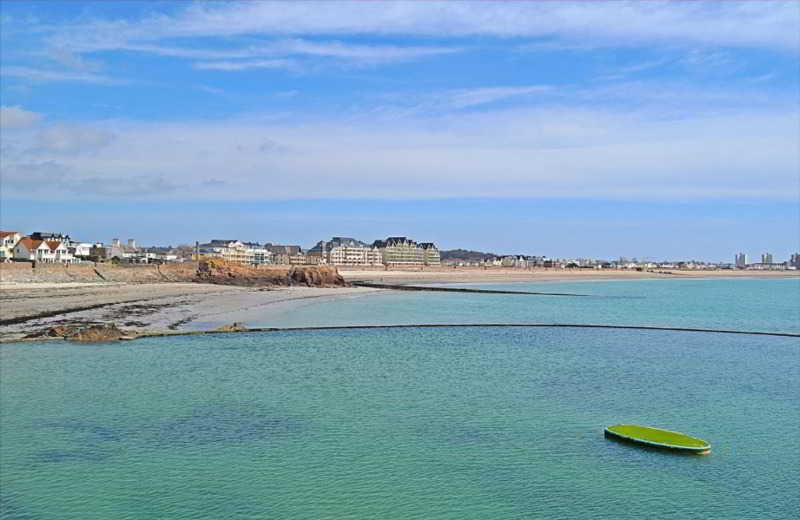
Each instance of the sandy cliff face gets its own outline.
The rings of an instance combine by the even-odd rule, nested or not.
[[[210,283],[229,285],[261,287],[301,285],[311,287],[342,287],[347,285],[335,267],[325,266],[306,266],[286,267],[260,266],[256,267],[226,262],[220,259],[213,258],[201,261],[197,270],[196,281]]]

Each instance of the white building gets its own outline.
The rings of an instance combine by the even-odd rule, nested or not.
[[[761,263],[764,264],[772,264],[773,262],[773,256],[772,254],[767,252],[761,255]]]
[[[217,257],[222,258],[227,261],[252,265],[259,265],[272,263],[273,257],[273,252],[265,245],[263,246],[257,243],[246,242],[242,242],[238,240],[225,240],[215,239],[208,243],[199,245],[201,255]]]
[[[745,269],[748,263],[748,259],[746,254],[740,252],[740,253],[736,254],[735,256],[735,260],[734,265],[735,263],[736,268]]]
[[[85,243],[73,242],[68,248],[70,252],[74,257],[79,258],[87,258],[91,256],[92,248],[94,244],[90,243]]]
[[[385,240],[376,240],[372,245],[373,248],[379,249],[382,255],[382,261],[384,265],[401,267],[406,266],[440,265],[440,255],[438,250],[433,243],[426,243],[420,244],[415,241],[403,236],[398,237],[389,237]]]
[[[6,262],[11,261],[14,256],[14,247],[22,237],[19,232],[8,232],[0,231],[0,262]]]
[[[308,259],[319,259],[317,263],[344,266],[375,266],[382,265],[383,261],[381,252],[378,248],[369,246],[365,243],[355,239],[347,237],[333,237],[331,241],[321,241],[307,252]]]
[[[47,263],[70,263],[74,262],[74,258],[64,242],[54,241],[35,240],[29,237],[24,237],[14,246],[14,258],[22,260],[33,261]]]

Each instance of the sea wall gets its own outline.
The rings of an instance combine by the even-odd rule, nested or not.
[[[94,282],[116,282],[137,283],[175,281],[193,281],[197,271],[197,263],[192,263],[158,266],[160,265],[141,265],[85,264],[52,264],[19,262],[17,263],[0,263],[0,282],[33,283]]]
[[[318,287],[331,287],[346,286],[345,282],[335,267],[323,266],[247,266],[214,259],[213,261],[191,262],[157,265],[71,264],[33,264],[25,262],[0,264],[0,282],[31,283],[102,282],[133,283],[185,282],[195,282],[247,286],[283,286],[298,285]]]

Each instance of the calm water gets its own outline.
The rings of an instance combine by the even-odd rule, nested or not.
[[[534,283],[453,285],[459,287],[524,291],[578,293],[592,295],[583,298],[547,296],[414,292],[391,292],[339,301],[333,304],[311,300],[301,308],[278,314],[253,314],[245,321],[251,326],[292,326],[358,324],[474,323],[567,323],[668,326],[800,333],[800,278],[761,280],[756,279],[658,280],[552,283]],[[190,324],[199,329],[220,325],[198,322]]]
[[[3,518],[57,519],[454,518],[794,518],[800,506],[797,482],[800,475],[800,341],[794,338],[613,330],[445,328],[278,332],[146,340],[93,346],[52,343],[7,344],[0,347],[0,469]],[[738,290],[733,286],[697,288],[686,303],[689,309],[706,309],[708,319],[742,328],[796,330],[796,285],[744,281],[736,303],[713,301]],[[488,303],[449,300],[453,295],[402,295],[359,298],[327,305],[331,320],[356,312],[363,321],[412,319],[472,321],[473,305],[488,305],[495,318],[532,319],[518,308],[519,296],[492,297]],[[619,422],[636,422],[672,428],[711,440],[714,452],[710,457],[676,456],[613,443],[603,438],[602,427]],[[636,303],[620,298],[622,309],[597,308],[589,321],[611,318],[650,323],[660,318],[642,302],[655,297],[651,284],[580,284],[584,292],[648,293]],[[321,320],[325,309],[312,305],[292,315]],[[594,306],[550,299],[555,318],[568,316],[562,305]],[[663,321],[684,323],[690,315],[664,309]],[[670,285],[655,285],[663,298],[673,298]],[[397,315],[389,315],[391,298],[398,298]],[[725,318],[726,307],[742,314]],[[708,290],[706,305],[696,301]],[[755,298],[761,305],[742,304]]]

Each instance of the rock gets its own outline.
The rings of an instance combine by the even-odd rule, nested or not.
[[[232,324],[221,326],[214,330],[221,332],[243,331],[247,330],[247,327],[240,323],[236,322]]]
[[[218,258],[203,259],[199,264],[196,279],[199,282],[252,287],[283,287],[293,285],[302,285],[310,287],[341,287],[347,285],[335,267],[329,266],[297,266],[292,268],[272,266],[252,266],[229,262]]]
[[[74,333],[78,330],[76,327],[64,326],[56,326],[45,329],[37,330],[26,335],[25,338],[53,338],[60,337],[62,338]]]
[[[118,341],[125,335],[123,331],[118,328],[113,324],[108,324],[104,325],[97,325],[75,331],[65,337],[67,340],[77,342],[97,342]]]
[[[291,269],[288,275],[291,285],[304,285],[310,287],[345,287],[347,284],[336,268],[332,266],[298,266]]]

